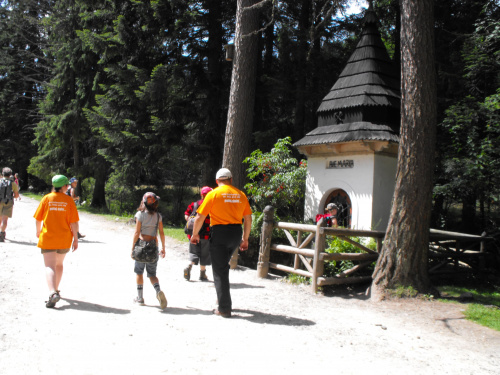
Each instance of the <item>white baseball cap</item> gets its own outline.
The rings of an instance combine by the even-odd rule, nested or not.
[[[216,179],[219,180],[231,179],[232,177],[232,175],[229,169],[225,168],[220,168],[216,175]]]

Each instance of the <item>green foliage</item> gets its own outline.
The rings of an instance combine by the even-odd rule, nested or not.
[[[169,226],[164,226],[164,232],[166,236],[170,237],[182,242],[188,242],[188,238],[184,232],[184,228],[175,227]]]
[[[418,291],[416,290],[411,286],[407,286],[397,285],[395,289],[388,289],[387,292],[390,296],[398,298],[413,298],[418,295]]]
[[[251,181],[244,186],[253,205],[256,212],[262,212],[267,205],[272,205],[275,209],[276,216],[288,221],[302,221],[305,191],[305,181],[307,170],[307,162],[303,160],[299,162],[293,157],[290,147],[292,138],[288,137],[283,139],[278,140],[273,149],[267,153],[257,150],[243,161],[249,165],[247,177]]]
[[[352,244],[337,237],[331,238],[327,237],[327,246],[324,252],[331,253],[364,253],[364,251]],[[353,261],[325,261],[324,273],[326,277],[332,277],[339,273],[351,269],[355,265]],[[372,238],[369,239],[368,243],[363,243],[364,238],[354,237],[348,237],[352,240],[356,242],[361,243],[365,246],[375,251],[377,245],[374,239]]]
[[[475,322],[484,326],[500,331],[500,309],[477,304],[469,304],[467,309],[464,313],[467,319]]]
[[[306,277],[291,273],[288,273],[285,279],[286,282],[292,284],[298,285],[302,284],[306,285],[310,285],[311,281],[311,279]]]
[[[114,171],[108,179],[106,185],[106,192],[108,204],[108,209],[115,214],[119,214],[132,213],[139,206],[140,198],[136,192],[135,187],[126,181],[120,173]]]
[[[498,286],[490,288],[456,285],[445,285],[438,287],[442,297],[441,301],[448,302],[450,297],[456,300],[465,293],[471,293],[474,303],[468,303],[464,314],[468,320],[470,320],[487,327],[500,331],[500,290]]]

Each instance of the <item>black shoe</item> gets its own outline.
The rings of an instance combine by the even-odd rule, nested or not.
[[[199,280],[202,281],[208,281],[208,277],[206,275],[206,271],[204,270],[202,271],[200,271],[200,273]]]
[[[213,312],[213,314],[226,318],[230,318],[232,314],[231,315],[231,311],[219,311],[218,309],[214,309]]]
[[[6,236],[6,232],[0,232],[0,242],[4,242]]]
[[[82,234],[81,235],[78,231],[77,236],[78,234],[78,239],[84,238],[87,236]]]
[[[184,269],[184,277],[188,282],[190,279],[190,274],[192,266],[190,265]]]

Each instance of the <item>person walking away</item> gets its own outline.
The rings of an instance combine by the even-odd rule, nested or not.
[[[232,185],[232,173],[226,168],[221,168],[216,175],[217,188],[207,194],[202,204],[197,210],[198,214],[195,220],[192,236],[190,242],[196,245],[200,240],[199,232],[202,227],[206,216],[210,215],[211,230],[210,245],[210,251],[214,281],[218,302],[218,308],[213,310],[214,314],[226,318],[230,318],[232,313],[232,302],[230,292],[229,272],[230,268],[229,262],[234,252],[239,247],[241,251],[247,250],[252,221],[252,212],[246,195],[241,191]]]
[[[6,230],[9,218],[12,218],[14,202],[14,198],[15,199],[19,198],[19,188],[17,184],[11,179],[12,174],[12,170],[8,167],[4,167],[2,170],[2,176],[0,180],[0,220],[1,218],[0,227],[0,242],[4,242],[6,237]]]
[[[207,216],[204,221],[199,233],[200,237],[200,241],[196,244],[189,243],[189,258],[190,262],[184,270],[184,277],[188,282],[190,279],[192,266],[200,264],[200,272],[199,281],[208,281],[208,277],[206,275],[206,266],[211,265],[210,252],[209,254],[210,222],[210,216]],[[205,185],[200,191],[201,199],[195,202],[192,202],[185,211],[185,217],[186,221],[190,220],[190,216],[196,213],[197,208],[202,204],[205,197],[213,189]],[[192,236],[188,234],[187,236],[189,240]]]
[[[80,196],[76,196],[75,190],[77,186],[78,180],[76,177],[72,177],[69,181],[70,185],[66,193],[69,196],[74,200],[75,204],[79,204],[80,200]],[[79,239],[86,237],[86,235],[84,235],[79,232],[77,234]]]
[[[157,242],[157,231],[159,232],[162,248],[160,255],[163,259],[165,256],[165,238],[161,214],[158,213],[158,209],[160,197],[152,192],[145,193],[135,216],[136,220],[136,228],[133,239],[132,248],[132,252],[139,239],[149,242],[153,240]],[[158,278],[156,275],[158,260],[154,263],[142,263],[135,260],[134,269],[136,276],[137,291],[138,295],[134,300],[134,302],[144,306],[143,289],[144,280],[143,277],[145,268],[148,276],[156,292],[156,296],[160,304],[161,309],[167,308],[167,300],[163,291],[161,291]]]
[[[15,173],[14,177],[14,181],[18,187],[20,193],[20,182],[18,173]],[[21,200],[21,195],[19,194],[18,198],[15,198],[15,200]]]
[[[39,240],[37,245],[40,249],[44,259],[46,279],[49,290],[49,298],[46,302],[46,307],[51,308],[55,307],[56,303],[61,299],[59,287],[63,274],[63,263],[66,255],[72,246],[73,251],[78,250],[78,226],[79,218],[75,203],[71,198],[66,195],[69,182],[67,178],[63,175],[57,175],[52,178],[53,191],[43,197],[34,215],[36,222],[36,235]]]

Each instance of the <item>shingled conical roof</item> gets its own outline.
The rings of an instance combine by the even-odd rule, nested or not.
[[[390,58],[382,41],[378,28],[378,20],[371,2],[363,21],[364,23],[359,42],[336,83],[325,97],[318,109],[318,128],[309,133],[294,145],[298,146],[355,141],[360,140],[375,140],[395,142],[399,141],[400,106],[399,69]]]
[[[323,100],[318,110],[318,114],[324,112],[358,106],[394,106],[399,108],[400,100],[400,89],[397,69],[390,58],[383,43],[377,26],[378,20],[371,6],[366,13],[364,20],[364,27],[356,48],[334,86]]]

